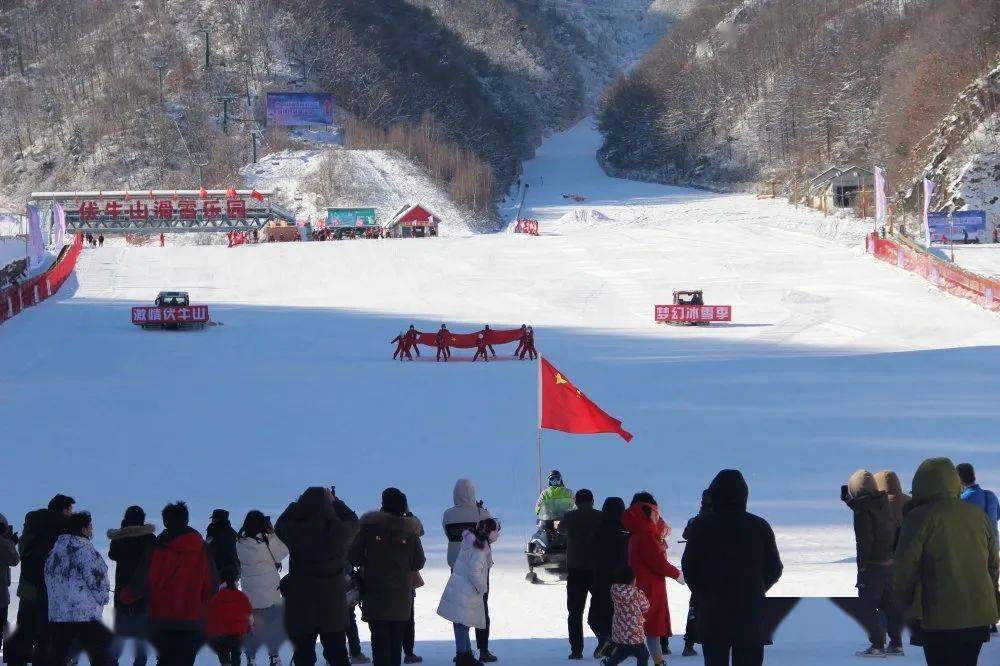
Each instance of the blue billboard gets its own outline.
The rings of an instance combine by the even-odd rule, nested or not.
[[[270,126],[329,125],[333,123],[333,101],[331,93],[268,92],[266,103],[266,123]]]
[[[988,242],[987,234],[986,213],[980,210],[952,211],[950,224],[947,212],[932,212],[928,214],[928,224],[932,244],[966,243],[971,244]]]
[[[327,228],[371,228],[377,226],[376,221],[376,208],[332,208],[328,209],[327,224]]]

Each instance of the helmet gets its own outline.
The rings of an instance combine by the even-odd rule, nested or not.
[[[551,470],[548,476],[548,482],[549,486],[554,487],[561,486],[563,485],[563,481],[561,473],[557,470]]]

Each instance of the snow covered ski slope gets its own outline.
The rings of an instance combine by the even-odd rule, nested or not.
[[[539,350],[636,436],[629,446],[615,436],[577,437],[546,431],[544,465],[560,469],[571,488],[590,487],[599,498],[650,489],[677,530],[696,511],[702,490],[721,467],[740,467],[751,486],[750,508],[774,523],[787,569],[776,595],[854,596],[854,546],[849,514],[839,500],[839,486],[859,467],[897,470],[906,486],[921,459],[938,454],[976,463],[984,486],[1000,487],[1000,449],[997,445],[1000,339],[996,316],[863,255],[850,225],[817,232],[822,219],[775,202],[607,178],[594,164],[594,131],[585,124],[547,142],[526,169],[530,214],[541,221],[542,237],[498,234],[406,241],[391,240],[225,247],[107,247],[83,252],[77,275],[57,297],[0,327],[0,415],[4,444],[5,490],[1,512],[17,518],[56,492],[68,492],[95,515],[99,532],[117,522],[125,505],[142,503],[153,517],[168,500],[189,500],[196,528],[203,528],[213,507],[224,506],[239,518],[251,507],[275,515],[308,484],[331,484],[358,511],[374,507],[385,485],[403,488],[426,527],[430,569],[417,599],[418,650],[433,663],[451,663],[451,627],[433,615],[447,572],[439,520],[456,478],[468,475],[504,527],[490,601],[497,654],[516,664],[561,664],[566,655],[563,589],[526,585],[521,554],[535,496],[536,367],[526,362],[466,363],[392,362],[389,340],[411,321],[424,330],[446,323],[455,331],[533,323]],[[768,664],[851,663],[865,636],[818,601],[779,633]],[[167,288],[188,290],[222,324],[200,333],[144,332],[130,325],[128,308]],[[734,324],[680,329],[653,324],[653,307],[681,288],[703,288],[708,302],[733,305]],[[686,591],[670,585],[674,627],[683,627]],[[670,557],[679,562],[682,545],[672,539]],[[921,663],[917,652],[900,663]],[[1000,658],[995,645],[983,659]]]

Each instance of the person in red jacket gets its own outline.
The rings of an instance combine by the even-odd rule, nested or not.
[[[492,330],[488,324],[484,326],[483,335],[487,346],[492,356],[496,358],[496,353],[491,343],[492,335]]]
[[[522,324],[521,329],[521,335],[514,353],[514,358],[519,358],[522,351],[524,347],[527,328],[526,324]]]
[[[682,572],[668,561],[666,553],[666,538],[669,533],[669,525],[661,518],[655,499],[647,491],[635,494],[631,505],[622,518],[622,525],[630,534],[628,549],[628,565],[634,570],[636,577],[635,585],[646,595],[651,607],[646,615],[645,632],[647,646],[655,664],[659,665],[665,663],[660,638],[670,636],[671,632],[665,578],[672,578],[683,584]]]
[[[449,360],[450,356],[449,340],[450,334],[444,323],[436,334],[436,340],[437,352],[436,359],[439,363],[443,357],[446,362]]]
[[[399,361],[403,361],[404,355],[410,360],[413,360],[409,350],[409,346],[407,343],[407,338],[403,331],[401,331],[394,339],[390,341],[390,344],[396,344],[396,348],[393,355],[394,360],[398,358]]]
[[[488,363],[489,359],[487,352],[488,345],[487,344],[484,335],[480,333],[477,338],[477,350],[473,358],[473,363],[481,357]]]
[[[162,232],[159,236],[160,245],[162,248],[165,244],[165,236]]]
[[[249,599],[237,586],[238,575],[233,569],[226,569],[221,575],[223,586],[208,603],[206,614],[206,634],[209,645],[219,658],[220,664],[227,666],[240,666],[242,646],[251,627],[253,610]]]
[[[406,333],[406,339],[408,347],[413,349],[416,353],[417,357],[420,357],[419,345],[417,344],[420,333],[415,329],[414,325],[411,324]]]
[[[519,357],[522,361],[527,353],[530,360],[535,360],[538,356],[534,343],[533,328],[529,326],[526,328],[522,342],[522,346]]]
[[[159,666],[193,666],[196,657],[205,640],[205,606],[218,587],[216,571],[207,545],[199,533],[189,527],[189,512],[183,501],[166,505],[161,514],[165,529],[157,538],[145,561],[138,567],[134,578],[121,595],[122,601],[131,604],[143,598],[147,601],[150,641],[157,651]]]

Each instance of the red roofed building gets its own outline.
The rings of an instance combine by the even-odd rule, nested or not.
[[[405,204],[391,216],[384,226],[386,236],[396,238],[425,237],[437,237],[440,218],[420,204]]]

